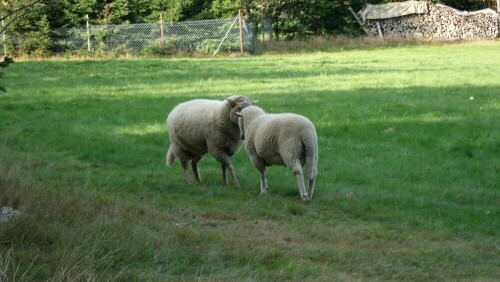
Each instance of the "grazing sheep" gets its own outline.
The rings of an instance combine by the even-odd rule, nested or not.
[[[168,114],[166,121],[169,130],[170,144],[166,158],[166,162],[168,166],[172,165],[177,157],[183,169],[188,184],[192,184],[192,180],[188,172],[188,163],[190,160],[196,183],[201,181],[198,168],[198,162],[207,152],[222,164],[223,180],[223,184],[227,186],[227,179],[226,170],[229,170],[234,185],[240,186],[233,169],[231,162],[231,158],[239,149],[242,143],[239,133],[238,120],[234,113],[239,112],[244,108],[251,105],[252,101],[248,97],[240,95],[236,95],[228,98],[223,101],[197,99],[185,102],[178,105]]]
[[[261,194],[266,194],[268,188],[265,173],[265,167],[273,165],[283,165],[289,168],[296,177],[301,196],[303,200],[308,200],[312,199],[317,171],[318,154],[317,137],[315,128],[311,121],[300,115],[287,113],[281,114],[266,114],[261,108],[254,106],[250,106],[234,114],[240,117],[239,122],[241,139],[245,140],[247,152],[253,164],[258,170],[260,174],[261,186]],[[304,185],[304,180],[302,170],[303,166],[305,169],[305,175],[309,181],[307,191]]]

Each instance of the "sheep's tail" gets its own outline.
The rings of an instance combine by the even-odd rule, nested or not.
[[[173,153],[172,144],[171,144],[168,150],[166,157],[166,165],[169,166],[173,165],[173,164],[175,161],[175,154]]]
[[[308,180],[314,180],[317,175],[318,152],[317,137],[316,132],[313,127],[306,135],[303,139],[303,145],[305,150],[306,156],[304,167],[305,171],[305,175]]]

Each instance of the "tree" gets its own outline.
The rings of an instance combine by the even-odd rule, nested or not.
[[[14,1],[2,2],[2,19],[5,23],[2,32],[6,31],[11,35],[17,35],[18,39],[10,43],[13,47],[12,49],[18,52],[27,54],[42,55],[47,54],[50,50],[51,47],[50,30],[49,22],[45,13],[42,12],[52,3],[50,1],[38,0],[31,1],[13,0]]]
[[[11,25],[29,14],[41,9],[41,5],[43,4],[44,0],[35,0],[31,1],[25,1],[21,2],[17,1],[0,1],[0,19],[2,23],[0,33],[4,33]],[[4,69],[14,62],[11,57],[4,57],[3,61],[0,64],[0,78],[4,78]],[[6,91],[5,87],[0,85],[0,91]],[[46,18],[45,19],[45,23],[47,23]]]
[[[2,33],[13,23],[17,20],[31,13],[41,9],[39,5],[43,4],[44,0],[34,0],[32,1],[0,1],[0,20],[3,22],[1,30]]]
[[[211,16],[214,18],[227,18],[236,16],[238,14],[238,10],[241,8],[241,4],[237,1],[231,0],[214,0],[211,5],[210,8]]]
[[[8,57],[4,57],[4,59],[1,63],[0,61],[0,78],[3,78],[4,74],[4,69],[14,61],[12,59]],[[0,84],[0,91],[4,91],[5,93],[6,89],[2,86]]]

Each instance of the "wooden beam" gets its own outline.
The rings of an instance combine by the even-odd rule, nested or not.
[[[368,31],[364,26],[361,20],[355,12],[351,7],[348,8],[349,10],[360,25],[368,36],[370,36],[370,33]]]

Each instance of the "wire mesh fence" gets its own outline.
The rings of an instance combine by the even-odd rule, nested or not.
[[[239,16],[235,18],[179,22],[130,24],[116,25],[91,25],[81,28],[68,28],[51,30],[46,36],[48,41],[47,51],[51,53],[82,53],[86,52],[97,53],[130,53],[135,54],[148,53],[173,54],[180,51],[206,53],[229,52],[253,52],[255,35],[252,24],[246,22]],[[7,30],[0,40],[0,46],[6,54],[12,54],[27,53],[27,45],[34,45],[38,39],[31,34],[21,33]]]

